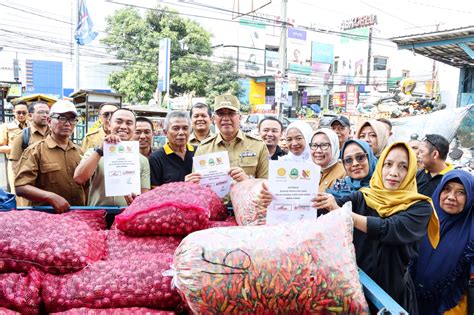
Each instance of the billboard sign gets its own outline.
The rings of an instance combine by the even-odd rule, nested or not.
[[[334,46],[331,44],[322,43],[313,41],[312,44],[311,59],[311,63],[322,63],[333,64],[334,60]]]

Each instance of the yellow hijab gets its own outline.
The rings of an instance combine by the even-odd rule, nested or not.
[[[415,154],[405,142],[395,142],[384,150],[381,155],[378,162],[374,173],[370,181],[370,187],[360,189],[367,204],[371,208],[377,211],[380,217],[388,217],[398,212],[406,210],[412,205],[422,200],[427,200],[433,206],[430,198],[417,192],[416,176],[417,168],[417,164]],[[399,188],[395,191],[385,189],[382,176],[382,170],[385,159],[394,146],[402,146],[406,148],[409,157],[408,166],[408,171],[406,176]],[[428,228],[428,236],[432,246],[436,248],[439,242],[439,221],[436,212],[433,207],[433,209]]]

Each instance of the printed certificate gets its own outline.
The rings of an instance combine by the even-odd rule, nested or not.
[[[104,154],[103,158],[104,166],[104,174],[105,192],[107,197],[116,196],[124,196],[132,193],[139,194],[141,193],[140,177],[139,141],[122,141],[116,144],[104,143]]]

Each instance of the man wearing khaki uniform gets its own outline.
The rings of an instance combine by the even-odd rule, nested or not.
[[[33,206],[52,205],[56,212],[60,213],[69,210],[70,206],[84,206],[86,202],[85,186],[76,184],[73,179],[75,169],[80,163],[82,150],[69,139],[78,120],[76,109],[72,103],[68,101],[60,100],[51,107],[49,121],[51,133],[46,138],[28,147],[24,152],[17,166],[15,182],[17,194],[30,200]]]
[[[14,175],[12,163],[10,160],[10,156],[11,146],[14,140],[22,131],[25,128],[29,125],[27,120],[28,114],[28,110],[27,106],[25,102],[20,102],[15,105],[13,110],[15,118],[13,122],[5,123],[0,126],[0,153],[4,153],[8,159],[7,168],[7,177],[11,192],[15,194]]]
[[[49,112],[49,106],[43,102],[34,102],[28,106],[29,115],[31,116],[31,122],[30,126],[22,130],[22,132],[14,139],[12,144],[9,158],[12,164],[14,173],[16,173],[16,168],[22,154],[26,148],[30,145],[45,139],[50,132],[48,124]],[[17,196],[17,206],[30,206],[30,203],[27,199]],[[27,143],[23,143],[26,139]]]
[[[87,133],[82,142],[82,151],[87,152],[89,148],[94,148],[102,143],[104,139],[110,132],[110,118],[112,113],[118,109],[117,105],[105,103],[106,104],[102,104],[99,110],[99,119],[102,124],[99,128],[88,133]]]
[[[268,162],[269,152],[264,142],[258,138],[244,133],[240,129],[240,103],[236,96],[230,95],[221,95],[216,98],[214,107],[215,111],[213,118],[219,131],[217,134],[202,141],[195,154],[197,156],[220,151],[228,151],[230,164],[231,168],[229,174],[235,181],[239,182],[249,178],[267,178],[268,174],[269,160]],[[190,181],[198,183],[201,179],[201,175],[197,173],[193,173],[186,176],[185,181]]]

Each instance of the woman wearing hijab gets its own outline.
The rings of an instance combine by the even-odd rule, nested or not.
[[[342,162],[347,176],[341,180],[337,180],[333,186],[325,192],[327,192],[338,198],[349,195],[353,192],[358,190],[363,187],[368,187],[371,177],[375,170],[378,161],[367,142],[361,140],[353,139],[345,142],[341,150]]]
[[[286,132],[286,142],[289,150],[288,154],[280,159],[284,161],[293,161],[297,162],[302,161],[310,161],[311,157],[311,153],[309,145],[313,131],[309,124],[305,122],[301,121],[296,121],[288,125]]]
[[[440,241],[437,248],[433,249],[426,238],[422,241],[418,258],[413,272],[419,310],[419,314],[424,315],[453,314],[467,314],[467,300],[466,296],[472,260],[474,256],[474,231],[473,216],[474,194],[474,177],[468,172],[461,170],[454,170],[445,174],[432,196],[434,206],[440,221]]]
[[[344,178],[345,174],[344,166],[338,161],[339,155],[339,140],[337,134],[332,129],[322,128],[316,131],[313,136],[309,145],[311,149],[311,153],[313,162],[321,167],[321,175],[319,187],[319,191],[323,192],[334,184],[336,180]]]
[[[363,270],[386,292],[411,314],[417,314],[417,308],[414,284],[408,269],[417,255],[419,242],[423,239],[428,229],[429,239],[432,246],[436,247],[439,240],[439,224],[436,214],[431,205],[429,197],[417,193],[416,178],[416,159],[412,150],[403,142],[396,142],[383,151],[370,182],[370,187],[365,187],[346,196],[335,199],[332,195],[325,193],[318,194],[314,201],[313,206],[330,210],[335,210],[348,201],[352,202],[352,216],[354,224],[354,244],[358,266]]]
[[[367,142],[371,148],[376,157],[378,158],[387,145],[388,141],[387,134],[387,129],[383,123],[379,121],[375,120],[368,120],[357,129],[356,134],[356,138]]]

